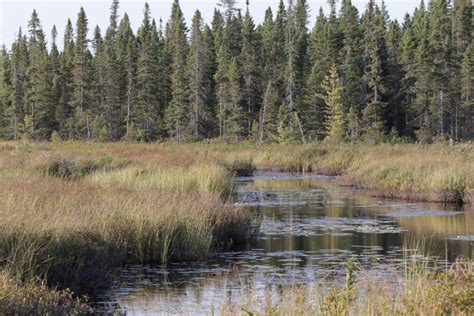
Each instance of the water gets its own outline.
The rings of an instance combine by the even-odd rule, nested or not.
[[[369,197],[351,188],[339,186],[335,178],[307,175],[295,175],[280,173],[259,172],[254,177],[237,179],[239,186],[235,198],[235,204],[248,206],[261,217],[261,234],[253,244],[241,249],[213,255],[207,262],[180,264],[172,264],[167,267],[134,265],[119,270],[111,288],[94,299],[101,309],[131,315],[164,314],[210,314],[223,306],[242,303],[247,299],[264,300],[269,296],[277,296],[283,287],[297,285],[332,285],[342,282],[346,273],[346,262],[351,258],[356,259],[361,268],[358,277],[374,276],[383,279],[399,274],[405,259],[414,256],[437,260],[438,265],[448,265],[459,256],[474,258],[474,212],[464,212],[454,206],[445,206],[437,204],[411,203]]]

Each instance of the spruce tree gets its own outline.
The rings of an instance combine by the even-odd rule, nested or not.
[[[249,4],[247,0],[247,6],[246,13],[244,17],[244,21],[242,33],[242,47],[241,58],[242,68],[243,86],[242,97],[246,113],[247,127],[246,135],[250,135],[253,124],[258,121],[258,114],[260,109],[261,99],[261,86],[260,88],[261,80],[260,56],[259,47],[261,46],[256,32],[254,23],[249,11]]]
[[[88,21],[84,9],[81,7],[76,24],[76,38],[74,46],[74,58],[72,74],[73,74],[73,92],[70,104],[74,111],[74,117],[69,118],[68,126],[74,138],[87,139],[91,138],[90,119],[86,111],[89,103],[89,78],[88,43],[87,37],[88,29]]]
[[[50,74],[50,62],[46,47],[45,36],[41,27],[40,21],[36,11],[33,11],[31,18],[28,24],[30,37],[28,43],[29,62],[27,70],[27,80],[26,101],[28,109],[24,112],[31,118],[32,136],[39,139],[48,139],[54,127],[54,107],[52,95],[52,82]]]
[[[0,53],[0,139],[8,139],[12,136],[9,116],[9,112],[11,109],[11,95],[12,91],[11,82],[11,61],[5,46],[2,46]]]
[[[351,3],[351,0],[343,0],[341,8],[340,26],[343,38],[342,42],[341,57],[342,68],[343,96],[345,108],[345,112],[351,108],[360,115],[363,103],[363,90],[361,89],[362,67],[362,52],[360,48],[362,40],[361,37],[360,26],[357,8]]]
[[[74,40],[73,29],[71,21],[68,19],[64,35],[63,46],[63,51],[59,59],[59,67],[57,76],[54,80],[55,92],[57,89],[59,94],[55,111],[55,117],[57,124],[58,131],[61,137],[65,139],[72,138],[72,135],[67,127],[68,120],[73,116],[74,110],[71,104],[73,88],[73,73],[72,73],[74,62]]]
[[[474,137],[474,128],[473,124],[474,112],[474,84],[473,86],[474,78],[474,45],[472,42],[467,48],[465,52],[461,69],[461,115],[463,131],[463,136],[468,139]]]
[[[169,40],[171,51],[172,61],[171,88],[172,98],[165,114],[165,122],[169,135],[177,142],[185,141],[189,134],[188,126],[189,122],[189,105],[188,76],[187,62],[188,46],[186,37],[187,30],[182,12],[180,8],[178,0],[175,0],[173,3],[171,16],[169,24]]]
[[[322,92],[321,85],[326,75],[329,71],[331,67],[331,57],[329,51],[330,45],[327,30],[328,21],[323,12],[321,7],[309,41],[308,56],[310,72],[305,88],[304,109],[303,121],[308,140],[322,140],[325,136],[326,132],[325,125],[325,104],[319,96]]]
[[[384,20],[380,10],[373,0],[369,0],[366,10],[362,18],[362,26],[364,33],[364,38],[363,42],[364,48],[364,82],[366,90],[366,105],[363,111],[365,130],[369,141],[380,141],[385,130],[385,109],[386,105],[383,94],[385,92],[384,77],[385,67],[384,62],[387,58],[386,53]]]
[[[437,134],[444,138],[446,132],[452,135],[449,128],[448,115],[448,101],[450,96],[449,85],[449,76],[451,69],[451,23],[448,10],[448,0],[431,0],[429,4],[430,30],[428,39],[430,52],[430,81],[431,93],[430,104],[431,112],[438,118],[433,120],[436,126]]]
[[[11,114],[11,126],[14,140],[16,140],[20,137],[19,132],[19,126],[23,123],[24,117],[27,112],[26,93],[27,68],[29,62],[27,44],[26,36],[22,35],[22,31],[20,28],[17,39],[12,45],[11,64],[11,81],[12,87],[10,116]]]
[[[149,5],[145,3],[143,22],[138,32],[137,39],[137,50],[138,56],[137,60],[136,81],[135,85],[136,92],[131,111],[131,122],[137,129],[138,134],[142,136],[142,141],[149,141],[155,139],[157,126],[160,122],[159,109],[159,100],[156,94],[157,88],[156,67],[153,49],[152,34],[152,27],[150,17],[150,12]]]
[[[286,68],[285,97],[285,105],[287,109],[281,111],[280,121],[281,130],[285,131],[283,135],[295,135],[298,131],[303,144],[305,141],[305,136],[300,116],[298,112],[302,95],[301,77],[304,76],[301,71],[301,63],[304,63],[304,58],[301,56],[304,44],[304,34],[306,31],[306,25],[307,21],[303,21],[308,17],[303,14],[305,3],[299,0],[296,11],[292,0],[289,0],[287,15],[286,42],[287,59]]]
[[[345,115],[342,102],[342,96],[343,88],[340,81],[336,66],[334,64],[329,73],[325,78],[321,86],[325,93],[319,96],[323,99],[326,105],[326,136],[325,140],[333,142],[339,142],[343,141],[346,135],[345,119]]]
[[[206,130],[210,126],[209,122],[212,118],[210,112],[212,108],[207,104],[211,99],[210,93],[212,92],[212,76],[210,72],[211,63],[210,59],[211,53],[208,41],[204,38],[203,31],[203,22],[201,14],[198,9],[194,15],[192,24],[189,60],[189,68],[190,72],[189,85],[190,121],[189,126],[194,139],[201,139],[208,136]]]

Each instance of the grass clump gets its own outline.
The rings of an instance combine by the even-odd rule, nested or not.
[[[180,194],[161,190],[139,190],[111,187],[98,187],[82,182],[67,182],[53,178],[38,178],[26,183],[20,180],[0,179],[0,185],[9,189],[0,192],[0,269],[16,280],[22,282],[37,278],[46,280],[47,286],[72,289],[75,293],[89,293],[105,284],[108,276],[114,267],[127,263],[166,263],[170,261],[197,260],[206,258],[209,252],[246,240],[252,231],[254,219],[250,213],[242,208],[227,206],[220,196],[195,193]]]
[[[179,194],[183,194],[195,192],[203,194],[215,194],[224,197],[229,197],[233,189],[233,175],[229,173],[226,169],[215,164],[199,164],[197,165],[169,168],[157,166],[133,166],[123,169],[119,169],[112,171],[104,171],[95,173],[89,177],[88,181],[96,185],[103,187],[131,188],[137,190],[143,190],[152,189],[172,191]]]
[[[129,161],[120,161],[116,162],[110,157],[105,156],[97,160],[80,160],[80,161],[65,159],[51,161],[45,165],[40,167],[40,169],[45,175],[64,179],[77,179],[98,171],[109,171],[123,167],[129,164]]]
[[[252,176],[256,169],[256,168],[252,161],[248,160],[243,160],[239,159],[233,161],[229,163],[224,162],[223,165],[226,169],[233,173],[234,175],[239,177]]]
[[[0,273],[0,310],[2,314],[7,315],[82,315],[90,311],[89,307],[81,299],[73,298],[71,291],[62,291],[52,290],[43,284],[30,283],[28,284],[22,284],[10,279],[4,274]]]
[[[382,280],[375,277],[359,277],[349,283],[351,271],[349,266],[345,285],[329,287],[323,285],[317,286],[299,286],[287,287],[280,290],[276,297],[268,293],[264,301],[250,295],[247,300],[239,305],[229,305],[222,308],[219,314],[226,315],[232,315],[243,312],[250,315],[394,315],[472,315],[474,311],[474,266],[472,262],[462,260],[458,260],[453,266],[445,271],[438,271],[418,270],[407,278],[395,276],[391,277],[384,276]]]

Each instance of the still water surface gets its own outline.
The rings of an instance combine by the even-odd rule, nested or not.
[[[253,244],[241,249],[218,254],[205,263],[172,264],[168,267],[133,265],[119,270],[112,287],[94,299],[100,308],[129,315],[173,314],[208,314],[222,306],[239,303],[250,297],[258,300],[270,295],[277,295],[283,287],[297,285],[321,285],[342,282],[346,273],[346,262],[351,258],[356,259],[362,268],[359,277],[371,275],[381,278],[392,276],[403,268],[404,258],[415,256],[436,259],[439,265],[448,264],[459,256],[474,258],[474,212],[437,204],[411,203],[369,197],[354,189],[340,186],[334,178],[311,175],[295,175],[283,173],[258,172],[253,177],[237,179],[238,187],[235,197],[235,204],[249,206],[261,219],[261,233]]]

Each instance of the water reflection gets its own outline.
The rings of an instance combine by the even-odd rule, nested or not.
[[[413,249],[426,256],[439,258],[440,263],[452,261],[459,256],[473,258],[474,213],[436,204],[408,203],[373,198],[362,195],[354,189],[337,186],[337,179],[308,175],[295,175],[280,173],[258,173],[255,177],[238,179],[239,189],[235,197],[236,203],[250,207],[262,217],[261,235],[254,244],[242,249],[216,255],[206,263],[174,264],[166,268],[149,266],[130,266],[120,271],[111,289],[96,298],[98,305],[110,311],[117,310],[129,314],[200,314],[210,314],[220,306],[232,303],[239,303],[246,299],[265,299],[265,295],[277,295],[283,287],[301,284],[320,284],[342,282],[345,272],[344,266],[349,258],[356,258],[364,268],[364,274],[382,276],[396,273],[405,258],[411,255]]]

